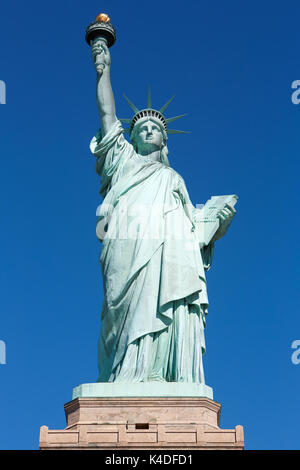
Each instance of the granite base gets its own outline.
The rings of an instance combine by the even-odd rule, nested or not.
[[[67,427],[62,430],[49,430],[47,426],[42,426],[40,430],[40,450],[111,449],[158,449],[162,450],[183,449],[196,449],[243,450],[244,444],[243,427],[239,425],[232,429],[223,429],[219,428],[221,405],[209,398],[196,396],[170,397],[163,396],[115,397],[77,397],[65,405]],[[75,388],[75,395],[91,393],[92,387]]]

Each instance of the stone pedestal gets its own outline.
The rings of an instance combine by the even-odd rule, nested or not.
[[[231,449],[242,450],[244,446],[243,427],[239,425],[232,429],[220,429],[219,425],[221,405],[209,398],[203,397],[137,397],[115,398],[104,397],[100,398],[92,397],[76,398],[66,404],[65,409],[67,427],[63,430],[49,430],[47,426],[42,426],[40,430],[40,449],[115,449],[135,449],[156,449],[165,450],[180,449],[184,450],[199,449]]]

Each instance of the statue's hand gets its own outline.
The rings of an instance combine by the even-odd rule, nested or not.
[[[107,45],[105,41],[101,38],[95,38],[92,42],[92,55],[94,63],[97,73],[101,76],[104,70],[109,71],[111,62],[110,53]]]
[[[224,209],[220,210],[216,217],[220,220],[220,225],[212,240],[212,242],[214,242],[224,236],[228,229],[236,213],[236,210],[231,205],[227,203],[224,208]]]

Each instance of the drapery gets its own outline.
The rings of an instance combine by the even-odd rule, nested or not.
[[[155,380],[204,382],[202,355],[205,350],[204,328],[208,304],[205,274],[211,263],[213,246],[209,245],[201,251],[194,232],[194,211],[183,178],[170,167],[137,154],[130,143],[124,139],[122,125],[117,121],[103,139],[96,135],[91,142],[91,150],[97,159],[96,170],[100,176],[102,185],[100,190],[103,200],[98,216],[97,235],[103,244],[100,257],[105,295],[101,315],[101,327],[98,346],[99,381],[144,381]]]

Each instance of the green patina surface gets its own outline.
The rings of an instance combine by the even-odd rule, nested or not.
[[[204,384],[184,383],[164,383],[150,382],[144,383],[140,382],[135,384],[129,383],[91,383],[79,385],[73,389],[73,394],[72,399],[81,398],[98,398],[145,397],[199,397],[197,398],[203,397],[213,399],[213,392],[212,388]]]
[[[170,166],[167,145],[169,121],[162,115],[171,99],[160,111],[153,110],[149,91],[146,113],[142,112],[128,100],[135,113],[129,123],[130,143],[123,137],[124,130],[120,121],[116,116],[115,103],[110,80],[110,54],[105,40],[99,38],[92,41],[92,52],[97,74],[97,101],[100,117],[101,128],[92,140],[90,148],[96,159],[96,170],[101,179],[101,194],[104,199],[98,214],[97,235],[103,244],[100,259],[103,277],[104,294],[98,350],[99,375],[97,384],[84,384],[74,389],[74,397],[83,396],[204,396],[212,398],[212,389],[205,385],[202,357],[205,351],[204,331],[208,306],[206,272],[211,266],[215,242],[225,234],[235,214],[236,195],[214,197],[201,209],[196,208],[191,201],[183,178]]]

